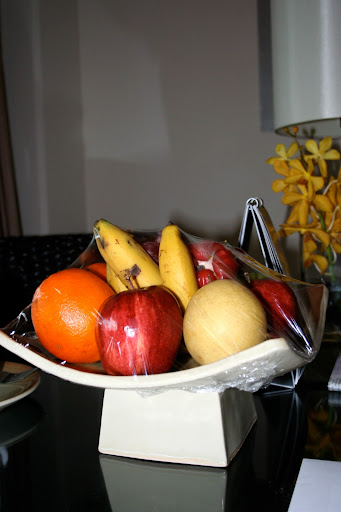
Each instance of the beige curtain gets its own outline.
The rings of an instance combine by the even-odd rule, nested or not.
[[[11,236],[16,236],[22,234],[21,222],[20,217],[14,170],[9,128],[6,95],[4,80],[1,44],[1,36],[0,38],[0,236],[4,237]]]

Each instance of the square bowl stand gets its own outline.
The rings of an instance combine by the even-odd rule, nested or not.
[[[104,394],[98,450],[102,454],[156,461],[205,466],[226,467],[241,447],[257,418],[253,394],[238,389],[230,388],[221,393],[208,391],[196,392],[174,389],[158,393],[143,395],[131,390],[106,389]]]

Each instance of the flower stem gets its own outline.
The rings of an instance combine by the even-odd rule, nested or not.
[[[327,258],[328,259],[330,280],[332,285],[336,285],[337,282],[334,270],[334,259],[332,250],[330,245],[328,245],[325,249],[326,254]],[[321,210],[318,210],[318,214],[322,229],[327,232],[327,231],[324,219]]]
[[[333,254],[330,244],[325,250],[329,265],[329,269],[330,283],[331,287],[329,289],[329,305],[331,322],[335,323],[335,315],[336,313],[336,318],[340,319],[341,307],[341,294],[337,286],[337,278],[334,271],[335,263]],[[327,231],[323,216],[321,211],[319,209],[318,213],[321,224],[322,230]]]

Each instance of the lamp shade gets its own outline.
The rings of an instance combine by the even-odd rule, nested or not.
[[[284,127],[296,125],[300,126],[300,135],[319,137],[330,136],[334,138],[341,138],[341,11],[341,0],[271,0],[271,21],[274,117],[274,128],[277,133],[284,134]]]

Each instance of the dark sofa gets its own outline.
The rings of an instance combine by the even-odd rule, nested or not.
[[[72,264],[88,245],[92,238],[92,234],[63,234],[59,235],[25,236],[0,238],[0,288],[1,292],[0,311],[0,327],[4,327],[13,319],[30,303],[35,290],[42,280],[52,273],[63,269]]]

